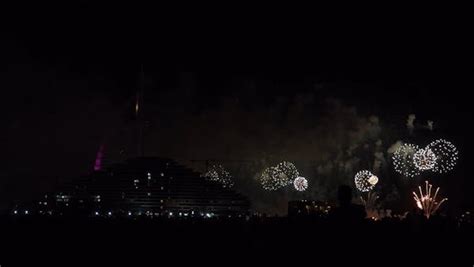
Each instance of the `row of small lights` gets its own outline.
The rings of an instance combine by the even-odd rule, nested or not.
[[[18,210],[14,210],[13,213],[16,215],[19,213]],[[24,212],[25,215],[28,215],[29,213],[28,209],[27,211],[26,209]]]
[[[200,214],[203,218],[204,217],[210,218],[214,216],[214,213],[202,213]],[[190,213],[192,214],[179,212],[178,215],[179,217],[184,216],[186,217],[190,215],[194,215],[194,211],[193,211]],[[95,211],[94,214],[96,216],[100,216],[100,212],[99,211]],[[153,216],[153,213],[149,212],[144,213],[148,216]],[[113,213],[110,211],[106,213],[108,216],[112,216]],[[127,214],[128,216],[132,216],[133,214],[130,210]],[[174,214],[173,212],[169,212],[168,214],[171,218]],[[142,214],[142,212],[138,212],[137,216],[138,215],[141,216]]]
[[[139,186],[140,181],[139,179],[135,179],[133,180],[135,189],[138,189],[138,184]],[[152,178],[152,176],[151,172],[147,172],[147,178],[149,182]],[[164,177],[164,173],[160,173],[160,176],[163,177]]]
[[[212,213],[201,213],[201,216],[209,218],[213,217],[215,215]],[[188,216],[189,214],[190,213],[185,213],[179,212],[178,215],[181,216]],[[100,216],[100,212],[96,211],[94,212],[95,216]],[[108,216],[112,216],[113,213],[110,211],[106,213]],[[19,212],[18,210],[14,210],[13,212],[15,215],[19,214]],[[24,212],[25,215],[28,215],[30,211],[26,210]],[[172,212],[168,212],[169,216],[172,217],[174,213]],[[127,213],[129,217],[133,215],[130,211]],[[152,215],[152,213],[147,212],[146,215]],[[140,211],[138,214],[139,216],[143,214]],[[194,215],[194,211],[193,212],[192,210],[191,215]]]
[[[201,213],[201,216],[209,218],[213,217],[214,213],[204,213],[206,214]],[[139,180],[137,179],[134,180],[135,188],[138,189],[138,186]],[[188,213],[183,213],[179,212],[178,215],[181,216],[188,216]],[[151,180],[151,173],[149,172],[148,171],[147,176],[148,180]],[[23,214],[28,215],[29,214],[29,210],[25,210]],[[106,213],[108,216],[112,216],[112,212],[110,211]],[[95,197],[100,203],[100,195],[99,195]],[[100,216],[100,214],[97,210],[94,214],[97,216]],[[59,197],[63,199],[66,198],[63,194],[57,197]],[[14,215],[18,214],[18,210],[14,210]],[[128,216],[132,216],[132,212],[127,212]],[[173,212],[169,212],[169,217],[173,216]],[[164,177],[164,173],[160,173],[160,177]],[[190,215],[194,215],[194,211],[192,211]],[[141,212],[137,213],[140,217],[141,213]],[[47,202],[44,202],[44,205],[47,205]],[[152,194],[148,193],[148,197]],[[151,214],[147,212],[147,215]],[[42,204],[41,201],[40,204]]]

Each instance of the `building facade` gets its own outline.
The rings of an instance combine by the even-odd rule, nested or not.
[[[205,217],[224,216],[246,216],[249,211],[249,201],[244,197],[231,189],[223,187],[220,183],[208,180],[190,169],[180,165],[171,159],[143,157],[132,159],[122,163],[110,166],[104,170],[94,172],[90,175],[66,185],[56,192],[50,194],[46,194],[42,200],[38,201],[29,213],[36,211],[42,214],[49,214],[64,215],[69,213],[96,216],[165,216],[169,217],[182,216],[201,216]],[[15,210],[16,214],[25,212]]]

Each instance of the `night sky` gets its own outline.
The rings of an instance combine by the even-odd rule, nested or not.
[[[409,114],[415,114],[420,125],[431,119],[435,122],[435,132],[426,134],[421,129],[415,139],[421,142],[441,137],[451,140],[460,150],[460,161],[454,172],[439,180],[458,206],[472,206],[474,187],[470,173],[472,156],[472,77],[473,64],[461,21],[450,24],[422,22],[415,25],[394,23],[382,24],[368,21],[359,25],[334,18],[330,20],[305,15],[295,22],[284,15],[278,23],[266,20],[257,24],[241,18],[230,23],[220,23],[223,18],[177,16],[161,16],[167,11],[160,9],[155,13],[145,8],[129,11],[125,6],[113,11],[109,6],[82,5],[65,7],[65,12],[52,14],[30,11],[22,15],[32,18],[29,23],[17,23],[0,36],[0,87],[3,92],[1,110],[3,125],[0,154],[2,165],[0,172],[0,208],[6,208],[15,201],[31,199],[65,181],[72,180],[91,171],[97,150],[101,144],[105,145],[106,159],[112,162],[135,156],[133,130],[133,105],[139,82],[140,67],[144,67],[147,154],[175,158],[184,162],[193,159],[281,160],[286,157],[297,162],[317,161],[323,163],[341,148],[337,144],[347,130],[364,135],[363,126],[375,115],[385,131],[393,134],[393,142],[406,136],[406,120]],[[239,177],[242,193],[248,193],[248,182]],[[136,21],[126,12],[143,12],[142,18]]]

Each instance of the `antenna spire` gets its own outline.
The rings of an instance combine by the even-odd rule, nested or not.
[[[136,101],[135,106],[135,112],[137,120],[137,127],[138,133],[137,148],[138,156],[143,157],[145,156],[144,148],[145,144],[144,138],[145,124],[144,111],[143,106],[145,81],[144,68],[143,64],[141,64],[140,78],[139,87],[137,91]]]

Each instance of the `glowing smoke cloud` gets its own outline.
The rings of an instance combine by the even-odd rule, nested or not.
[[[412,134],[415,127],[414,124],[414,122],[416,118],[415,114],[411,114],[408,116],[407,123],[407,127],[409,131],[410,134]]]
[[[434,122],[430,120],[428,120],[427,123],[427,128],[431,131],[432,131],[434,126]]]

